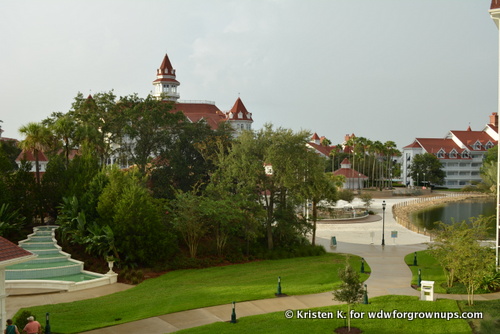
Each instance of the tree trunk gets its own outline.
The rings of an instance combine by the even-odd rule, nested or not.
[[[313,227],[312,242],[312,246],[315,246],[316,229],[317,215],[317,205],[315,200],[313,200],[312,203],[312,211],[313,218],[312,216],[313,222]]]

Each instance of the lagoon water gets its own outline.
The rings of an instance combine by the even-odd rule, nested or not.
[[[412,214],[410,218],[414,224],[416,224],[429,230],[435,229],[439,220],[447,224],[451,224],[454,222],[468,221],[472,217],[477,217],[480,215],[487,216],[496,215],[495,199],[472,199],[458,202],[453,202],[445,204],[443,206],[432,208]],[[493,218],[490,230],[491,236],[495,236],[495,222]]]

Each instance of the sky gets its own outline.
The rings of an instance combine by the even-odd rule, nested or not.
[[[394,140],[399,148],[411,144],[416,137],[443,138],[449,130],[482,130],[492,113],[498,111],[498,30],[488,14],[491,0],[231,0],[147,0],[135,1],[1,0],[0,5],[0,117],[4,137],[23,139],[17,130],[29,122],[39,122],[54,112],[68,112],[78,91],[86,95],[113,90],[118,97],[133,94],[145,97],[152,92],[156,71],[167,52],[176,72],[181,100],[213,100],[221,110],[229,110],[239,96],[254,119],[253,128],[258,129],[267,123],[297,131],[306,130],[328,138],[333,144],[342,143],[346,134],[382,141]]]

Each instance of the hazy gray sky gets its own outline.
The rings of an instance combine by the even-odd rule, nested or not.
[[[68,1],[2,0],[0,4],[0,117],[5,137],[20,138],[18,128],[31,121],[40,121],[55,111],[67,112],[78,91],[84,94],[113,90],[118,96],[136,93],[143,97],[152,91],[155,72],[167,51],[181,85],[179,91],[182,99],[213,100],[221,110],[229,110],[239,95],[255,120],[253,127],[258,129],[266,122],[296,130],[305,129],[326,136],[335,144],[342,142],[345,134],[350,133],[380,141],[394,140],[400,148],[412,142],[415,137],[442,137],[450,130],[465,130],[470,123],[473,130],[481,130],[489,120],[488,115],[497,111],[498,61],[498,31],[488,12],[491,0],[323,0],[270,0],[108,1],[104,0]]]

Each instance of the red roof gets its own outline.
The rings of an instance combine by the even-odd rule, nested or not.
[[[4,137],[0,137],[0,141],[12,141],[17,144],[19,141],[16,139]]]
[[[334,175],[342,175],[346,177],[348,179],[357,178],[364,179],[368,179],[368,177],[363,174],[358,172],[355,170],[351,168],[341,168],[333,172]]]
[[[403,146],[403,150],[405,148],[421,148],[421,145],[415,140],[413,143],[404,147]]]
[[[455,149],[459,153],[465,150],[461,148],[451,139],[426,138],[425,138],[416,138],[416,139],[423,149],[429,153],[436,154],[442,149],[447,153]]]
[[[193,123],[197,122],[202,119],[205,119],[206,121],[212,129],[217,129],[220,122],[224,122],[226,118],[224,114],[220,111],[218,107],[213,104],[207,103],[176,103],[173,110],[174,112],[178,111],[182,111],[185,116]]]
[[[333,146],[324,146],[320,144],[317,144],[313,142],[308,142],[307,144],[322,154],[328,157],[330,153],[335,147]]]
[[[13,243],[2,237],[0,237],[0,262],[11,260],[28,256],[33,256],[33,253],[27,251]]]
[[[500,8],[500,0],[492,0],[491,4],[490,9],[495,9]]]
[[[314,133],[311,139],[312,140],[320,140],[320,137],[316,134],[318,133]]]
[[[486,132],[480,131],[469,131],[471,130],[463,131],[454,131],[449,132],[454,135],[457,139],[459,139],[461,143],[465,145],[468,149],[473,150],[473,145],[479,141],[483,146],[482,150],[487,150],[483,147],[489,142],[493,143],[491,144],[496,144],[496,141],[491,138]]]
[[[165,56],[160,66],[158,75],[159,74],[168,74],[175,75],[175,71],[172,66],[167,54],[165,54]]]
[[[30,161],[35,161],[35,155],[34,157],[33,151],[22,151],[18,156],[15,161],[23,161],[21,160]],[[38,152],[38,161],[42,162],[43,161],[48,161],[48,159],[43,152],[39,151]]]
[[[160,78],[157,78],[157,79],[153,81],[153,83],[158,82],[172,82],[178,84],[180,84],[180,82],[172,78],[169,78],[164,77]]]
[[[343,167],[333,172],[334,175],[342,175],[348,179],[357,178],[364,179],[368,179],[368,177],[357,171],[351,168],[345,168]],[[342,162],[341,161],[341,166],[344,165],[351,166],[351,164],[348,158],[344,158]]]
[[[238,98],[228,114],[228,119],[231,120],[252,120],[251,114],[249,113],[240,98]]]

